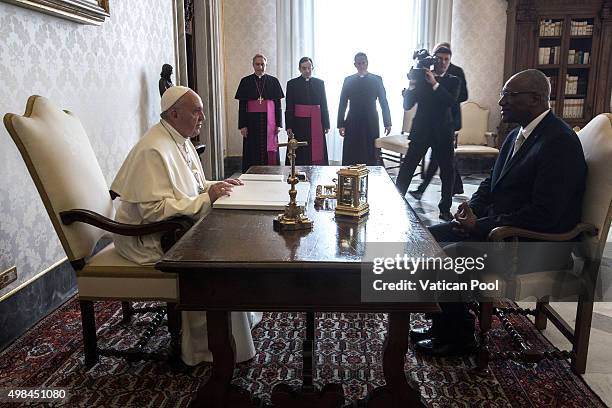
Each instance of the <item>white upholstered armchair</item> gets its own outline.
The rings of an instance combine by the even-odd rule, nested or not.
[[[491,157],[495,158],[499,153],[497,146],[496,135],[492,132],[487,131],[489,113],[488,109],[482,107],[474,102],[469,101],[461,103],[461,109],[462,127],[455,135],[455,156],[459,158],[466,157]]]
[[[601,280],[599,270],[612,218],[612,114],[606,113],[595,116],[578,134],[584,152],[588,170],[582,209],[582,222],[571,231],[561,234],[545,234],[512,227],[497,227],[489,235],[489,241],[516,240],[520,238],[550,242],[561,242],[576,239],[575,264],[572,269],[538,271],[516,276],[506,283],[503,294],[517,300],[537,300],[535,310],[495,307],[492,302],[480,302],[481,349],[479,355],[479,367],[485,368],[491,354],[487,348],[487,333],[491,326],[492,314],[497,316],[518,346],[518,351],[505,351],[494,353],[497,357],[510,358],[530,363],[536,363],[543,359],[570,359],[572,371],[585,374],[594,301],[601,300]],[[536,328],[544,330],[549,319],[572,344],[572,350],[545,352],[531,348],[509,322],[508,314],[534,315]],[[573,300],[576,304],[576,317],[573,328],[550,305],[551,300],[564,301]]]
[[[99,355],[119,356],[134,360],[157,357],[143,352],[144,346],[155,330],[146,330],[145,334],[134,348],[122,352],[98,348],[93,301],[101,300],[123,300],[123,321],[130,320],[134,313],[156,311],[155,324],[160,325],[166,312],[173,346],[178,353],[180,324],[179,313],[173,308],[177,298],[176,276],[155,270],[152,266],[143,266],[130,262],[119,255],[111,243],[94,255],[94,247],[107,232],[136,236],[154,233],[164,233],[161,247],[169,248],[177,238],[193,224],[187,219],[176,219],[158,223],[142,225],[127,225],[113,222],[114,210],[108,187],[86,133],[78,118],[69,112],[60,110],[47,98],[32,95],[27,102],[24,116],[9,113],[4,116],[4,124],[19,150],[34,182],[65,252],[76,272],[83,328],[83,335],[86,367],[96,364]],[[167,308],[149,308],[133,309],[128,301],[140,301],[155,300],[167,302]]]

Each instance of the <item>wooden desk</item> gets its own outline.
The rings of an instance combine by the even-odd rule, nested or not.
[[[365,223],[336,222],[333,210],[315,210],[314,205],[315,190],[317,184],[330,184],[340,167],[301,166],[298,170],[305,171],[311,184],[307,215],[315,222],[313,231],[289,231],[281,233],[273,231],[273,219],[279,212],[235,210],[216,210],[195,225],[163,258],[155,267],[161,270],[178,273],[179,308],[186,310],[207,310],[209,345],[214,357],[211,377],[199,390],[192,406],[219,407],[253,407],[247,392],[230,384],[235,364],[235,352],[231,330],[230,311],[322,311],[389,312],[389,328],[383,356],[383,368],[386,385],[373,391],[369,400],[368,407],[403,407],[422,406],[419,391],[409,387],[404,372],[405,355],[407,351],[410,312],[439,312],[437,303],[361,303],[361,260],[367,242],[405,242],[408,256],[433,256],[439,253],[440,247],[397,191],[383,167],[370,167],[369,184],[370,213]],[[291,396],[281,392],[273,391],[272,400],[275,406],[308,407],[339,405],[329,404],[338,388],[329,388],[327,394],[309,393]],[[251,173],[289,174],[289,167],[259,166],[250,168]]]

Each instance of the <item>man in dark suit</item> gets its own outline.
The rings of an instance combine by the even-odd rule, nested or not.
[[[401,194],[405,195],[416,168],[430,146],[439,163],[442,183],[442,192],[439,206],[441,219],[448,221],[453,219],[450,209],[452,202],[452,191],[454,176],[454,145],[453,141],[454,129],[453,109],[456,109],[461,82],[458,78],[447,74],[451,53],[449,48],[439,47],[435,54],[438,58],[438,62],[434,66],[434,73],[425,68],[425,81],[418,81],[411,79],[409,89],[405,92],[404,101],[404,109],[409,110],[418,102],[417,111],[412,123],[409,137],[410,143],[399,172],[396,183],[397,187]]]
[[[453,109],[454,130],[457,131],[461,129],[462,123],[460,104],[468,99],[468,92],[465,74],[462,68],[450,62],[446,73],[461,79],[461,85],[458,98],[458,103]],[[409,192],[415,199],[420,200],[423,194],[432,180],[439,167],[436,157],[432,154],[421,183],[417,189]],[[452,194],[463,194],[463,184],[455,162],[454,184]],[[440,47],[445,47],[452,51],[448,42],[443,42],[436,45],[434,49],[434,55]]]
[[[544,74],[537,70],[531,69],[517,73],[507,81],[501,93],[499,102],[503,121],[522,125],[508,135],[489,177],[483,181],[470,201],[461,204],[453,222],[431,226],[430,231],[438,242],[484,241],[492,229],[499,226],[509,226],[528,229],[544,233],[559,233],[571,230],[580,220],[587,169],[583,151],[578,138],[572,129],[549,110],[550,85]],[[440,303],[444,313],[434,317],[431,330],[411,330],[411,338],[416,344],[416,351],[433,355],[455,354],[468,351],[475,347],[474,330],[474,318],[464,303]],[[556,258],[543,260],[551,264],[559,264],[560,260]]]

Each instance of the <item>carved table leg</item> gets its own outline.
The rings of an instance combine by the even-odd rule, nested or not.
[[[410,313],[404,312],[394,312],[389,314],[389,321],[387,337],[385,341],[383,353],[383,369],[386,385],[373,390],[368,397],[367,402],[367,408],[392,407],[425,407],[421,400],[420,393],[418,389],[411,388],[407,381],[404,370],[405,356],[408,348]]]
[[[313,385],[314,357],[314,343],[315,325],[314,312],[306,312],[306,335],[303,344],[303,383],[300,390],[296,389],[284,383],[279,384],[274,387],[271,394],[271,401],[274,408],[341,408],[344,404],[344,395],[342,386],[339,384],[326,384],[321,391],[317,391]]]
[[[208,344],[213,356],[212,373],[207,382],[198,389],[195,399],[191,401],[190,407],[233,408],[254,408],[250,395],[246,390],[231,384],[236,359],[235,345],[231,329],[231,312],[207,312]]]
[[[171,355],[174,357],[180,357],[180,352],[181,340],[180,336],[181,328],[181,316],[180,312],[176,308],[176,303],[172,303],[168,302],[166,306],[167,312],[167,317],[168,331],[170,335],[171,339],[170,347],[171,349]]]

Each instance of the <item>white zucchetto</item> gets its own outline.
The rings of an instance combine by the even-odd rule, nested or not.
[[[162,113],[166,111],[174,105],[181,97],[187,93],[191,89],[189,87],[181,86],[172,86],[165,91],[161,99],[161,111]]]

